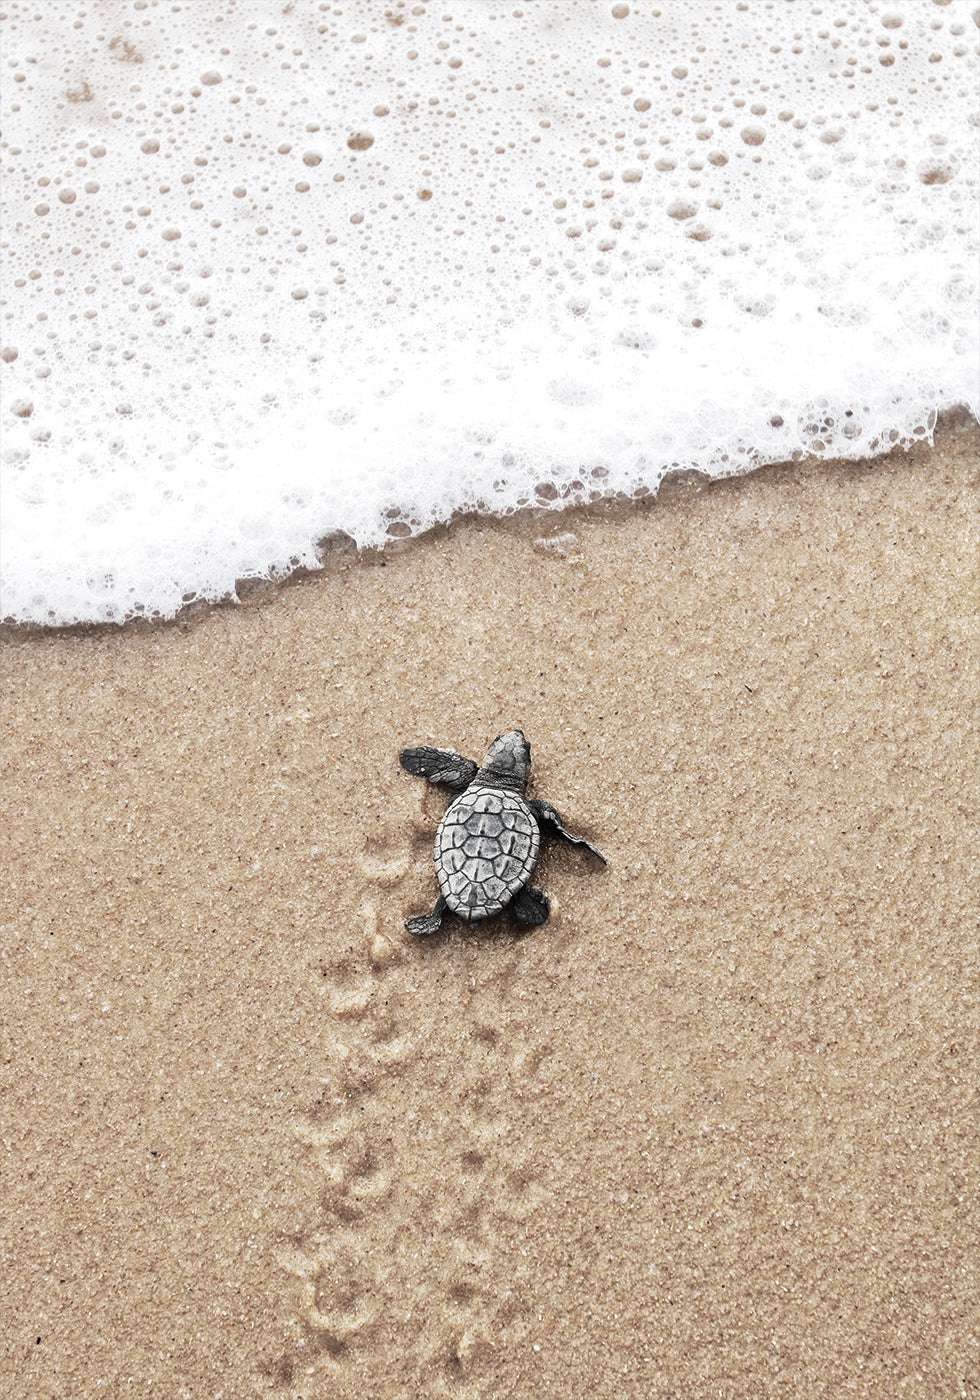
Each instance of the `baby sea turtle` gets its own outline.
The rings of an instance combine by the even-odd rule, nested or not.
[[[531,767],[530,746],[521,730],[514,730],[496,737],[481,766],[457,753],[429,747],[410,747],[400,753],[400,763],[407,771],[459,792],[440,822],[434,843],[434,859],[441,891],[431,914],[407,919],[405,928],[417,937],[435,934],[447,909],[471,924],[492,916],[510,904],[518,920],[537,926],[547,919],[550,905],[544,891],[529,884],[538,858],[542,829],[589,850],[605,864],[602,854],[587,841],[568,832],[555,808],[547,801],[525,797]]]

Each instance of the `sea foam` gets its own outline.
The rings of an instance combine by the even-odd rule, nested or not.
[[[977,8],[960,0],[908,0],[901,4],[720,0],[410,3],[131,0],[77,7],[52,1],[4,7],[3,617],[56,624],[173,615],[187,600],[234,595],[236,579],[318,564],[318,541],[337,531],[374,546],[471,509],[497,513],[650,492],[678,467],[721,476],[809,453],[860,458],[931,434],[938,411],[977,396]]]

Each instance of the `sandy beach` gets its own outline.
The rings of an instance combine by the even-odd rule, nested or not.
[[[5,1395],[14,1397],[476,1397],[951,1400],[980,1387],[976,942],[977,428],[959,428],[928,446],[860,465],[797,464],[722,483],[677,482],[652,505],[458,524],[365,561],[338,550],[322,574],[174,626],[7,638],[4,647],[2,1342]],[[433,743],[480,758],[496,733],[519,725],[533,745],[534,785],[609,861],[551,842],[538,867],[553,916],[530,932],[507,915],[473,932],[449,917],[437,938],[412,942],[402,920],[430,908],[437,890],[430,843],[448,798],[397,766],[403,745]]]

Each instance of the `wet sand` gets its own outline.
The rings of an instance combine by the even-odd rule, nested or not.
[[[6,1396],[562,1397],[953,1397],[976,1392],[978,1361],[976,883],[977,429],[869,465],[797,465],[714,486],[674,485],[650,508],[459,526],[370,563],[336,555],[324,575],[184,627],[12,640],[4,646],[4,1281],[0,1311]],[[535,785],[610,861],[550,843],[539,868],[553,917],[530,933],[508,916],[472,933],[450,918],[438,938],[411,943],[401,920],[429,908],[437,891],[429,846],[446,797],[397,768],[403,744],[433,742],[479,757],[494,734],[520,725],[533,743]]]

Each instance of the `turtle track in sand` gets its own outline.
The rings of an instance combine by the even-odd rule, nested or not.
[[[279,1381],[328,1383],[334,1396],[362,1394],[367,1383],[424,1388],[426,1394],[475,1398],[501,1347],[532,1345],[520,1340],[534,1321],[515,1255],[530,1278],[533,1267],[523,1236],[533,1215],[548,1198],[547,1168],[521,1130],[521,1101],[535,1094],[552,1050],[544,1034],[509,1039],[503,1011],[520,989],[521,945],[508,936],[463,943],[443,939],[427,948],[403,940],[397,887],[410,863],[396,842],[375,841],[360,862],[366,885],[355,930],[312,969],[324,989],[328,1018],[323,1095],[295,1124],[301,1152],[316,1188],[307,1227],[279,1250],[302,1337],[265,1363],[265,1374]],[[418,1034],[441,1020],[451,1037]]]

